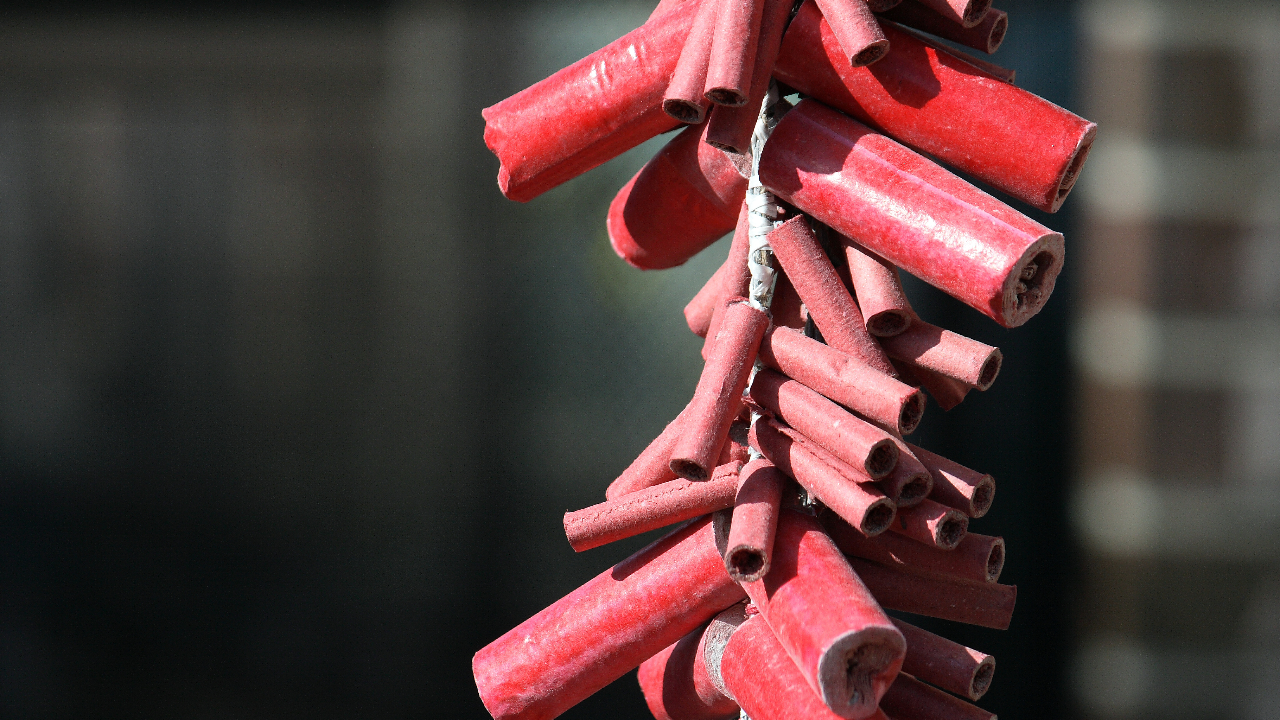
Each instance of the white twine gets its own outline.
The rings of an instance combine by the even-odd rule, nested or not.
[[[775,288],[777,272],[773,265],[773,255],[768,239],[769,233],[777,226],[778,208],[774,195],[761,184],[759,173],[759,160],[763,149],[776,123],[772,112],[780,98],[776,82],[771,80],[751,140],[752,168],[746,195],[749,225],[749,235],[748,268],[751,275],[749,299],[752,306],[765,312],[770,308]],[[758,358],[752,369],[744,394],[749,393],[755,377],[762,366]],[[764,457],[754,448],[749,448],[749,461]],[[760,414],[753,411],[751,418],[753,424],[759,420]],[[749,720],[743,711],[742,718]]]

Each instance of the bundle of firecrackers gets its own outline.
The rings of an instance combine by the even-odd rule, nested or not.
[[[901,287],[901,268],[1011,329],[1029,320],[1048,300],[1064,259],[1064,238],[943,167],[943,163],[1030,206],[1056,212],[1074,184],[1095,134],[1096,125],[1014,85],[1015,74],[936,39],[994,53],[1007,30],[1008,16],[981,0],[662,0],[644,26],[484,112],[487,144],[500,160],[499,185],[506,197],[524,202],[660,134],[686,126],[619,191],[606,216],[609,239],[620,257],[641,270],[675,267],[733,231],[727,259],[684,310],[689,328],[704,339],[704,368],[690,403],[606,490],[606,502],[564,515],[565,534],[577,552],[667,526],[676,528],[481,649],[472,664],[483,704],[497,720],[552,719],[635,668],[647,704],[657,720],[824,718],[915,720],[992,720],[975,703],[992,683],[994,658],[887,615],[885,609],[1000,629],[1010,625],[1017,588],[998,583],[1006,549],[1001,538],[968,532],[968,521],[989,511],[995,480],[906,441],[925,411],[925,392],[945,411],[995,382],[1002,358],[998,349],[930,324],[914,313]]]

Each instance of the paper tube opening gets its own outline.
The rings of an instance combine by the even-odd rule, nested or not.
[[[878,337],[891,337],[902,333],[908,328],[911,322],[911,316],[904,310],[886,310],[867,318],[866,322],[868,333]]]
[[[903,404],[899,418],[899,424],[900,432],[904,435],[911,434],[918,426],[922,419],[926,403],[923,393],[918,390]]]
[[[685,459],[671,459],[669,466],[672,472],[679,476],[690,480],[699,482],[706,481],[709,476],[708,471],[693,460]]]
[[[959,512],[947,513],[947,515],[940,525],[935,540],[937,546],[943,549],[954,549],[966,535],[968,527],[968,518]]]
[[[969,698],[976,701],[981,698],[990,687],[994,675],[995,665],[995,658],[987,655],[978,665],[975,669],[972,681],[970,687]]]
[[[881,534],[889,528],[896,515],[896,505],[886,497],[875,501],[867,510],[859,526],[860,530],[869,537]]]
[[[989,510],[993,502],[995,487],[994,479],[989,475],[982,478],[975,488],[971,501],[971,510],[970,517],[975,518],[979,518],[985,515]]]
[[[823,701],[836,713],[844,717],[864,717],[873,712],[879,700],[875,685],[882,674],[905,655],[906,643],[901,633],[894,626],[882,627],[871,627],[845,634],[836,640],[824,651],[819,663],[818,682]]]
[[[988,37],[988,54],[993,53],[997,50],[1002,43],[1008,28],[1008,16],[1006,14],[1001,16],[993,23],[991,31]]]
[[[874,63],[882,58],[889,50],[890,45],[888,39],[883,39],[872,43],[856,54],[852,59],[852,63],[853,67],[863,67]]]
[[[1003,539],[998,538],[992,544],[991,550],[987,560],[987,565],[986,570],[989,582],[996,582],[1001,574],[1005,558],[1005,548]]]
[[[966,27],[972,27],[980,22],[991,7],[992,0],[973,0],[967,7],[962,19],[962,24]]]
[[[875,479],[881,478],[891,473],[898,461],[898,449],[891,439],[883,439],[875,444],[868,454],[864,467],[868,475]]]
[[[1056,196],[1052,201],[1049,211],[1054,212],[1058,211],[1072,189],[1086,160],[1096,135],[1096,125],[1091,125],[1081,138],[1073,156],[1069,162],[1061,180],[1058,185]]]
[[[747,582],[754,582],[767,574],[769,567],[765,555],[757,549],[745,546],[741,546],[732,549],[729,553],[727,562],[729,573],[734,580],[740,583]]]
[[[1002,354],[997,348],[988,358],[982,367],[978,377],[977,389],[985,391],[991,387],[999,373],[1002,362]]]
[[[913,477],[904,484],[901,489],[898,500],[899,504],[906,506],[916,504],[927,496],[931,492],[932,486],[930,475],[922,473]]]
[[[704,117],[706,109],[698,104],[678,99],[663,99],[663,110],[671,117],[683,123],[691,125],[701,123]]]

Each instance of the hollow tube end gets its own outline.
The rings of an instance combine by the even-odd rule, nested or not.
[[[709,479],[710,475],[707,469],[693,459],[685,458],[672,458],[669,463],[670,470],[679,476],[686,479],[697,482],[703,482]]]
[[[995,487],[994,477],[986,475],[977,483],[971,499],[971,510],[969,514],[971,518],[981,518],[989,511],[994,499]]]
[[[900,667],[906,652],[906,642],[901,632],[887,621],[884,625],[874,625],[846,633],[835,640],[823,651],[818,663],[818,691],[823,701],[834,713],[843,717],[867,717],[875,711],[880,699]]]
[[[998,375],[1002,365],[1002,352],[998,349],[994,349],[985,362],[980,370],[976,389],[984,391],[990,388]]]
[[[917,388],[906,400],[902,405],[899,415],[899,430],[902,435],[909,435],[917,429],[922,419],[926,404],[924,393]]]
[[[886,497],[877,500],[869,506],[858,524],[858,529],[868,537],[876,536],[886,531],[891,525],[897,514],[897,506],[893,501]]]
[[[923,501],[932,490],[932,478],[926,471],[912,476],[901,488],[897,502],[900,507],[908,507],[916,505]]]
[[[996,538],[993,543],[987,559],[986,568],[987,581],[993,583],[997,582],[1002,571],[1005,560],[1005,544],[1002,538]]]
[[[730,549],[725,556],[726,569],[731,578],[739,583],[745,583],[757,581],[767,575],[770,565],[770,557],[760,549],[744,545],[740,545]]]
[[[851,65],[856,68],[868,66],[882,59],[888,52],[890,48],[890,42],[886,39],[881,39],[871,43],[851,57]]]
[[[990,687],[993,679],[995,667],[995,658],[988,655],[975,667],[968,694],[970,700],[977,701],[985,694]]]
[[[935,545],[941,549],[952,550],[963,540],[968,530],[968,517],[957,511],[947,513],[937,527],[934,537]]]
[[[871,478],[880,479],[890,474],[896,466],[899,458],[898,446],[891,440],[886,438],[879,441],[873,445],[864,463],[864,469]]]

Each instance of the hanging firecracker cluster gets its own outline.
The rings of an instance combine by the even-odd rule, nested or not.
[[[677,266],[733,230],[728,258],[684,310],[690,328],[705,339],[703,372],[689,404],[606,490],[607,502],[564,515],[565,534],[578,552],[675,523],[685,523],[481,649],[472,664],[483,705],[498,719],[551,719],[636,667],[646,702],[658,720],[844,718],[984,720],[995,717],[973,705],[991,683],[995,659],[886,615],[883,608],[1001,629],[1009,626],[1017,589],[997,583],[1006,550],[1002,539],[968,532],[968,520],[987,513],[996,490],[993,479],[902,440],[921,420],[926,390],[944,410],[993,383],[1001,365],[1000,350],[929,324],[915,315],[901,289],[900,267],[1010,328],[1029,320],[1047,301],[1063,262],[1063,238],[942,167],[938,160],[1040,210],[1056,212],[1075,182],[1095,133],[1095,125],[1013,85],[1014,73],[940,44],[924,32],[989,54],[1003,39],[1008,17],[982,0],[662,0],[645,25],[545,80],[485,110],[487,143],[501,161],[498,183],[506,197],[524,202],[664,132],[686,125],[618,194],[607,213],[608,233],[618,255],[642,270]]]

